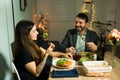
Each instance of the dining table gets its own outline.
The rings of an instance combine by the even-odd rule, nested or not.
[[[90,76],[86,76],[84,70],[83,71],[83,66],[78,64],[78,61],[76,61],[75,66],[71,69],[76,69],[77,70],[79,75],[77,76],[79,77],[63,77],[53,78],[52,75],[53,70],[65,70],[67,69],[63,69],[57,68],[52,65],[50,69],[50,72],[48,80],[120,80],[120,75],[119,77],[120,73],[120,58],[116,57],[115,58],[115,64],[114,65],[116,66],[112,67],[112,71],[110,72],[110,76],[101,76],[103,77],[96,76],[98,77],[92,76],[94,77]],[[109,64],[112,58],[111,52],[107,51],[106,53],[105,51],[104,61],[107,61]],[[53,61],[57,58],[53,57],[55,58],[52,58],[52,62]]]

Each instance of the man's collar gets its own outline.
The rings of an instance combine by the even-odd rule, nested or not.
[[[87,31],[87,27],[85,31],[83,34],[80,34],[77,30],[77,35],[86,35]]]

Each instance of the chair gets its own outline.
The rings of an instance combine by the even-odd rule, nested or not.
[[[13,62],[12,63],[13,71],[14,69],[16,76],[17,74],[17,79],[20,80],[21,80],[17,69]]]

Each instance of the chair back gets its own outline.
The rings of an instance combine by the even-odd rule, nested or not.
[[[15,72],[17,76],[18,80],[21,80],[17,69],[14,63],[12,61],[12,65],[13,69]]]

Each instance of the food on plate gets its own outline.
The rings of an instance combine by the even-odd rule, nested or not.
[[[96,53],[90,52],[81,52],[81,57],[88,57],[90,61],[91,60],[94,60],[94,54]]]
[[[56,66],[65,67],[72,65],[72,61],[66,58],[61,58],[56,62]]]
[[[81,57],[78,62],[81,66],[82,62],[87,61],[94,61],[95,59],[95,53],[91,52],[80,52],[79,55],[80,53]]]
[[[82,62],[87,61],[90,59],[87,57],[81,57],[78,62],[80,64],[82,64]]]

